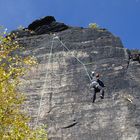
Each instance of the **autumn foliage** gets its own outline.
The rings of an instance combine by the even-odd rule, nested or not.
[[[33,129],[29,127],[29,123],[30,119],[29,119],[28,115],[25,114],[25,112],[21,111],[21,108],[25,98],[23,94],[18,91],[18,87],[20,83],[20,77],[24,75],[26,71],[27,67],[27,66],[36,64],[36,61],[31,56],[25,57],[21,56],[16,53],[17,49],[20,52],[21,48],[16,40],[16,35],[13,34],[11,38],[11,35],[7,36],[6,32],[1,26],[0,28],[0,140],[47,140],[47,136],[45,130],[43,129],[38,128],[34,130]]]

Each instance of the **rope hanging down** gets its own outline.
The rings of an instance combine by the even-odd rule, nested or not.
[[[35,124],[35,128],[38,124],[39,118],[42,104],[42,100],[44,95],[45,88],[47,80],[48,72],[46,72],[45,79],[43,86],[43,88],[41,92],[41,96],[40,100],[39,105],[37,116],[37,117]],[[52,42],[50,51],[49,56],[48,64],[50,64],[51,59],[52,55],[52,51],[55,38],[56,39],[61,43],[61,47],[62,45],[69,53],[70,51],[70,49],[60,40],[58,36],[54,36]],[[84,63],[75,56],[72,54],[72,55],[79,63],[83,65],[83,66],[90,81],[92,81],[87,69]]]
[[[75,56],[72,54],[75,59],[81,64],[82,64],[85,70],[88,77],[90,81],[92,81],[87,69],[84,63]],[[70,49],[60,40],[58,36],[55,36],[54,39],[57,39],[67,51],[70,51]]]
[[[46,70],[45,80],[43,86],[43,88],[41,92],[41,96],[40,100],[39,105],[37,116],[37,117],[35,124],[35,128],[37,126],[39,119],[41,109],[42,101],[44,94],[46,83],[47,81],[48,71]],[[51,60],[52,54],[53,45],[54,41],[54,38],[53,38],[51,46],[49,55],[48,64],[49,65]]]

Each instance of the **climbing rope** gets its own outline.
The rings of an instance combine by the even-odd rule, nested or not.
[[[39,105],[37,116],[35,124],[35,129],[38,124],[40,114],[42,103],[42,101],[44,94],[46,83],[47,81],[48,71],[46,70],[45,80],[43,86],[43,88],[41,92],[41,96],[40,100]],[[48,64],[49,65],[51,60],[52,54],[53,45],[54,41],[54,38],[53,38],[51,46],[49,55]]]
[[[88,77],[90,81],[92,81],[87,69],[84,63],[74,55],[72,54],[75,59],[81,64],[82,64],[85,70]],[[55,36],[55,40],[56,38],[69,53],[70,51],[70,49],[60,40],[58,36]]]
[[[38,124],[40,113],[41,111],[42,101],[44,94],[46,84],[47,80],[48,72],[46,72],[44,84],[43,83],[43,88],[41,92],[41,97],[39,102],[39,106],[37,116],[35,123],[35,129]],[[67,51],[71,53],[70,49],[59,39],[59,37],[54,35],[51,46],[49,55],[48,64],[50,64],[51,59],[52,55],[52,51],[54,42],[55,39],[59,41],[61,44],[60,48],[62,45]],[[83,65],[83,66],[90,81],[91,81],[91,78],[89,74],[85,64],[79,59],[74,55],[72,53],[72,55],[79,63]]]

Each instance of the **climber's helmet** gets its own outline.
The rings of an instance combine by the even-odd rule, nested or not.
[[[92,70],[91,75],[94,76],[95,74],[94,70],[93,72]]]

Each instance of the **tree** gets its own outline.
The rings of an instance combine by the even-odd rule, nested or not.
[[[20,52],[21,48],[16,40],[16,36],[15,34],[9,35],[7,37],[6,31],[1,26],[0,29],[0,140],[47,140],[45,129],[42,129],[38,128],[35,130],[29,127],[29,122],[30,120],[28,116],[25,112],[21,111],[22,104],[24,103],[25,97],[23,94],[18,91],[18,87],[20,83],[20,79],[25,73],[27,68],[26,66],[32,65],[36,64],[36,60],[33,58],[29,56],[30,57],[25,57],[18,55],[20,54],[15,53],[15,51],[19,50]]]

